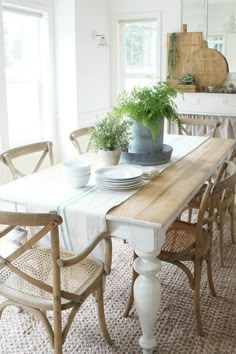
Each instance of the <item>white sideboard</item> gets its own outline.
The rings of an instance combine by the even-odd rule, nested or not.
[[[228,116],[236,116],[236,94],[207,93],[183,93],[178,95],[176,99],[176,103],[180,114],[193,114],[205,115]]]
[[[214,119],[220,121],[221,125],[217,133],[217,137],[228,138],[232,138],[236,139],[236,94],[210,93],[188,93],[178,94],[175,100],[178,110],[179,115],[181,116],[198,119],[200,117]],[[169,127],[169,132],[174,132],[170,125]]]

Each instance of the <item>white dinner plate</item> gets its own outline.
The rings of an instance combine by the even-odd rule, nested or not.
[[[96,176],[96,180],[99,182],[110,183],[115,183],[121,185],[127,184],[131,184],[139,182],[142,180],[143,180],[143,176],[138,177],[133,179],[127,179],[123,180],[125,179],[120,180],[118,179],[119,180],[113,179],[106,179],[99,176]]]
[[[123,183],[109,182],[101,181],[97,179],[96,180],[96,184],[107,186],[111,186],[123,188],[121,187],[127,187],[131,186],[132,187],[134,185],[139,185],[143,180],[136,181],[132,183],[128,182],[130,183]]]
[[[140,169],[132,166],[128,166],[116,165],[118,166],[113,166],[97,169],[95,172],[96,176],[100,177],[100,179],[107,180],[111,181],[130,180],[140,177],[143,175],[143,171]]]
[[[141,181],[141,182],[133,184],[133,185],[124,186],[116,185],[105,184],[97,183],[97,186],[104,189],[114,190],[118,190],[122,191],[126,190],[135,189],[141,187],[143,185],[143,181]]]

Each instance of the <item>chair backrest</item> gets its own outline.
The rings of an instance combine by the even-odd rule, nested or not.
[[[0,155],[0,160],[9,168],[13,178],[14,179],[25,176],[25,175],[29,174],[22,171],[23,167],[19,168],[17,161],[19,165],[19,158],[26,155],[33,155],[36,160],[35,165],[31,173],[37,172],[40,168],[47,157],[49,157],[50,165],[53,165],[54,161],[53,154],[53,144],[49,141],[44,142],[39,142],[22,146],[7,150]]]
[[[195,119],[191,118],[180,118],[180,124],[178,127],[178,134],[183,135],[197,135],[215,137],[218,127],[222,124],[218,121],[208,119],[200,118]]]
[[[80,155],[89,151],[91,145],[90,134],[90,130],[94,127],[90,126],[89,127],[81,128],[76,130],[72,132],[71,133],[69,137],[72,143],[75,147]],[[82,137],[84,138],[82,142]]]
[[[219,172],[213,187],[214,204],[217,208],[218,212],[226,210],[234,201],[235,196],[236,176],[236,166],[234,162],[230,161],[226,162],[224,162],[223,167]],[[221,174],[222,170],[225,173]],[[222,177],[221,179],[218,177]],[[228,164],[228,169],[227,167]]]
[[[231,153],[228,159],[225,160],[219,168],[216,175],[215,182],[215,183],[220,181],[224,178],[228,177],[233,173],[235,172],[236,168],[236,160],[235,162],[236,154],[236,149],[234,149]]]
[[[196,246],[198,246],[201,250],[201,247],[208,247],[208,242],[211,235],[212,230],[212,226],[214,219],[213,199],[212,184],[209,182],[206,188],[202,197],[200,205],[197,219],[196,230],[197,239],[196,242]]]
[[[4,238],[16,225],[20,226],[35,227],[31,238],[19,248],[5,258],[2,256],[0,250],[0,269],[4,269],[9,270],[17,275],[31,285],[55,295],[60,299],[61,298],[60,289],[60,268],[57,263],[57,261],[60,257],[59,250],[59,236],[58,227],[62,222],[62,218],[54,212],[46,214],[32,213],[6,212],[0,211],[0,224],[4,225],[8,225],[3,232],[0,232],[0,238]],[[22,265],[20,260],[23,254],[25,255],[39,240],[45,236],[47,237],[51,234],[51,244],[52,250],[51,255],[52,261],[53,283],[53,287],[52,287],[41,281],[40,270],[40,264],[44,261],[43,259],[36,261],[37,248],[35,248],[35,267],[32,267],[32,271],[26,271]],[[3,289],[4,285],[2,283],[1,288],[1,294],[8,291],[8,285],[6,285],[6,290]],[[37,272],[36,269],[37,264],[39,268]]]

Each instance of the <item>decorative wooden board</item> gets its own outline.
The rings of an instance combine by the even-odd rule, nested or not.
[[[228,70],[228,65],[226,60],[224,56],[219,52],[213,49],[207,48],[202,48],[192,53],[188,60],[188,66],[191,70],[190,72],[194,73],[197,83],[199,88],[206,87],[211,83],[216,87],[220,87],[222,85],[226,78]]]
[[[177,84],[178,80],[183,74],[192,73],[196,79],[198,88],[198,90],[203,87],[207,87],[210,82],[214,84],[215,87],[220,87],[226,78],[228,70],[228,66],[227,61],[223,55],[217,51],[206,47],[206,43],[203,39],[202,32],[181,32],[176,34],[175,46],[176,52],[176,63],[173,71],[169,78],[173,85]],[[167,39],[167,52],[168,54],[169,43],[171,34],[168,34]]]
[[[188,66],[188,60],[194,52],[200,49],[201,49],[204,44],[202,37],[202,32],[181,32],[176,34],[175,46],[176,50],[176,64],[173,72],[171,78],[171,80],[175,81],[175,82],[184,74],[191,72],[190,68]],[[167,52],[168,52],[170,37],[171,34],[168,34],[167,39]]]

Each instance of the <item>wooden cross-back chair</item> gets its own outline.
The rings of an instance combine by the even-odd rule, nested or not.
[[[75,147],[80,155],[84,153],[88,152],[91,146],[90,132],[93,127],[91,125],[90,127],[80,128],[72,132],[71,133],[69,137],[72,143]],[[83,149],[80,140],[82,140],[82,137],[87,137],[87,141],[83,143]]]
[[[234,228],[234,219],[235,221],[234,212],[235,186],[236,186],[236,164],[234,160],[236,156],[236,150],[233,150],[228,160],[224,161],[220,167],[216,176],[212,181],[213,183],[213,192],[215,195],[213,208],[214,207],[216,211],[216,221],[219,231],[219,256],[220,264],[223,268],[224,264],[223,248],[224,234],[224,227],[226,220],[227,213],[229,215],[230,219],[231,240],[233,244],[235,243]],[[188,204],[189,218],[191,221],[192,209],[199,209],[200,205],[200,201],[206,187],[205,184]]]
[[[180,123],[178,126],[178,134],[183,135],[199,135],[206,136],[215,137],[217,130],[221,125],[222,124],[218,121],[208,119],[200,118],[195,119],[191,118],[179,118]],[[199,133],[199,130],[203,130],[201,131]]]
[[[191,223],[178,220],[175,221],[166,232],[166,238],[164,244],[158,257],[161,260],[172,264],[180,268],[186,273],[190,286],[193,291],[193,301],[198,333],[203,337],[203,330],[200,313],[200,286],[202,266],[204,261],[206,261],[207,267],[208,285],[213,296],[216,296],[213,282],[211,264],[211,248],[212,226],[215,216],[213,213],[212,205],[213,201],[212,186],[210,182],[205,190],[202,198],[197,221],[196,223]],[[127,317],[132,307],[134,299],[133,294],[133,284],[138,275],[133,269],[133,271],[131,291],[127,306],[123,316]],[[185,262],[189,262],[189,261],[193,263],[193,273]],[[134,252],[134,260],[137,256]]]
[[[14,180],[18,178],[26,175],[27,173],[23,172],[18,166],[16,168],[16,163],[17,159],[25,155],[31,155],[41,153],[39,158],[37,154],[37,159],[35,167],[32,169],[32,173],[36,172],[39,170],[48,155],[49,159],[50,165],[53,165],[54,161],[53,152],[53,144],[49,140],[44,142],[39,142],[22,146],[17,147],[6,151],[0,154],[0,160],[9,168],[11,173]]]
[[[7,299],[0,304],[0,316],[7,306],[15,305],[21,307],[30,312],[41,321],[49,337],[50,343],[56,354],[62,354],[62,347],[74,318],[83,303],[90,294],[95,294],[97,304],[100,329],[107,343],[112,343],[105,321],[103,299],[103,277],[111,272],[111,240],[109,235],[105,232],[100,233],[94,241],[80,254],[66,250],[60,250],[59,243],[58,227],[62,222],[62,218],[54,213],[43,214],[33,213],[0,212],[0,224],[8,225],[4,232],[0,232],[0,237],[3,237],[17,225],[26,225],[33,228],[34,232],[32,237],[22,246],[7,257],[0,256],[0,294]],[[105,263],[95,258],[90,258],[90,254],[99,242],[104,242],[105,252]],[[50,233],[51,243],[51,248],[39,248],[36,244],[39,240]],[[71,309],[64,327],[62,327],[62,311]],[[47,311],[53,311],[53,327],[47,317]]]
[[[25,145],[10,149],[0,154],[0,161],[6,165],[9,169],[13,179],[15,180],[19,178],[23,177],[27,174],[24,170],[24,166],[26,166],[26,163],[23,164],[20,158],[26,155],[30,155],[34,158],[30,161],[35,166],[29,171],[36,172],[41,168],[43,163],[48,156],[50,165],[53,165],[54,161],[53,152],[53,146],[52,142],[48,141],[42,141],[44,142],[39,142]],[[17,226],[11,236],[5,238],[4,242],[6,250],[6,253],[9,247],[12,248],[18,247],[25,239],[27,235],[26,229],[21,227]],[[27,163],[27,167],[31,164]],[[16,211],[18,206],[15,206]],[[18,166],[22,164],[22,166],[23,167]],[[0,227],[2,230],[2,225]],[[14,233],[14,238],[12,237]]]

